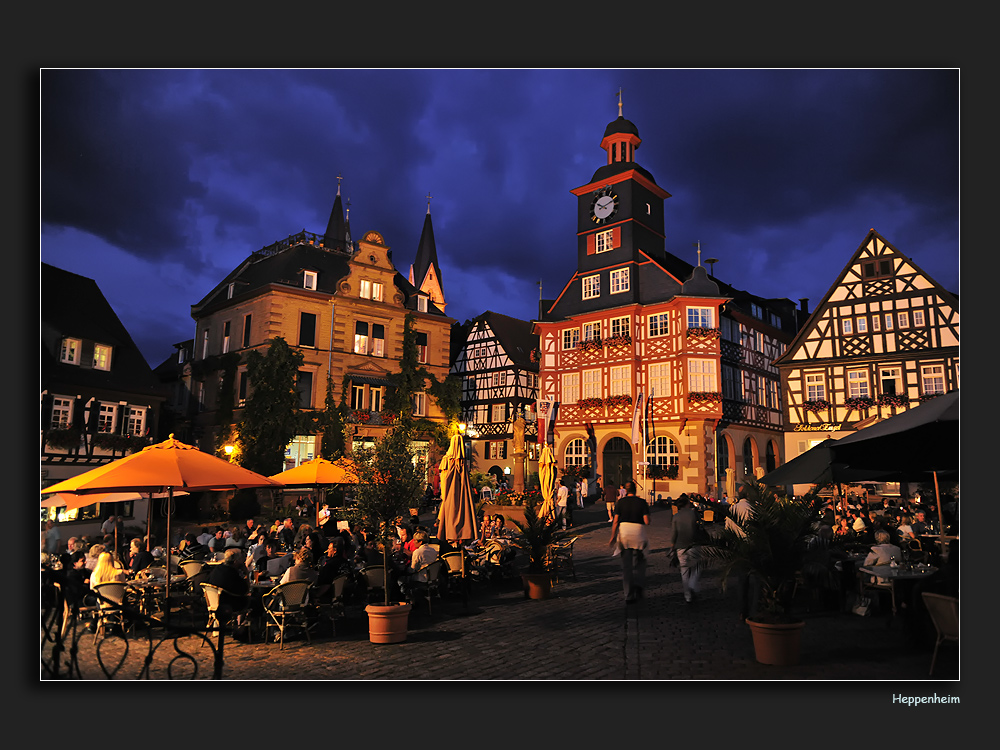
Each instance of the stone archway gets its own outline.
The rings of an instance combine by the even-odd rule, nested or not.
[[[631,445],[622,437],[613,437],[605,444],[602,454],[602,465],[603,469],[602,486],[610,479],[619,487],[625,482],[633,479],[633,454]]]

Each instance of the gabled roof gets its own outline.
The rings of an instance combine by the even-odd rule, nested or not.
[[[443,287],[443,281],[436,250],[430,211],[427,211],[413,267],[413,284],[419,288],[426,276],[429,269],[433,266],[439,283]]]
[[[40,278],[41,302],[41,387],[58,392],[74,388],[159,396],[159,382],[139,349],[94,280],[42,262]],[[69,337],[112,346],[111,369],[106,371],[59,362],[62,339]]]
[[[465,333],[464,343],[477,321],[485,322],[496,336],[505,352],[518,367],[534,370],[538,370],[538,363],[530,361],[530,352],[539,346],[539,336],[531,332],[533,323],[491,311],[487,311],[466,323],[471,323]]]

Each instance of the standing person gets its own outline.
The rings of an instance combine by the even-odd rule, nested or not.
[[[609,522],[613,522],[614,516],[614,511],[618,498],[618,489],[615,483],[612,479],[608,479],[603,493],[608,515]]]
[[[679,565],[685,602],[690,604],[695,601],[699,587],[699,575],[698,563],[700,555],[696,535],[697,517],[687,495],[683,493],[678,499],[676,504],[678,509],[672,520],[671,538],[673,553],[677,555],[677,560]]]
[[[60,533],[58,527],[49,519],[46,523],[44,539],[45,539],[45,551],[51,555],[55,555],[59,552],[60,540]]]
[[[650,510],[646,500],[635,495],[637,485],[632,481],[627,481],[623,487],[627,494],[617,502],[614,511],[609,546],[617,546],[620,551],[624,588],[627,603],[632,603],[642,596],[645,583],[645,572],[646,566],[645,551],[648,546],[648,540],[645,527],[650,523]]]
[[[567,517],[568,511],[568,505],[569,489],[564,479],[560,485],[557,495],[556,511],[557,515],[557,520],[563,530],[567,529],[568,521]]]

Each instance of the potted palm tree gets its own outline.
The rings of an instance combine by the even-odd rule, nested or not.
[[[512,545],[526,554],[528,559],[528,565],[522,573],[522,577],[529,599],[547,599],[551,590],[551,577],[546,567],[546,562],[550,545],[565,538],[566,534],[552,516],[543,517],[538,515],[535,503],[524,506],[524,523],[516,519],[510,519],[517,528],[517,532],[511,542]]]
[[[799,662],[801,631],[805,623],[791,612],[791,601],[797,574],[805,564],[809,543],[819,525],[824,500],[813,491],[801,499],[779,498],[771,488],[754,481],[748,481],[745,486],[748,509],[742,516],[731,507],[728,514],[736,526],[726,524],[725,528],[701,546],[704,563],[721,562],[723,588],[731,575],[747,576],[757,595],[757,605],[747,621],[752,633],[757,661],[767,664],[794,664]]]
[[[381,547],[386,575],[384,603],[367,605],[370,640],[374,643],[395,643],[406,640],[410,604],[396,602],[391,592],[388,573],[395,519],[405,514],[419,495],[424,484],[423,462],[416,460],[411,446],[412,420],[403,418],[374,443],[374,447],[355,449],[353,456],[358,476],[356,494],[356,512]]]

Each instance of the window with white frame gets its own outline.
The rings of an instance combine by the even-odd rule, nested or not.
[[[872,326],[872,331],[877,332],[881,330],[881,319],[879,315],[873,315],[871,320]]]
[[[568,329],[564,329],[562,333],[562,350],[568,350],[576,348],[579,342],[580,332],[578,328],[572,328]]]
[[[491,422],[498,423],[506,422],[506,404],[501,403],[491,405]]]
[[[586,461],[586,455],[584,441],[579,437],[568,442],[565,449],[564,462],[564,466],[582,466]]]
[[[582,278],[582,299],[590,299],[600,297],[600,275],[593,275]]]
[[[609,371],[610,376],[609,391],[609,395],[613,396],[622,395],[631,395],[631,385],[630,368],[627,364],[623,366],[612,366]]]
[[[944,366],[940,364],[936,365],[925,365],[921,367],[921,381],[923,394],[943,394],[945,391]]]
[[[806,391],[806,397],[808,401],[817,401],[826,399],[825,390],[825,376],[821,373],[808,373],[805,375]]]
[[[865,398],[870,396],[868,370],[852,370],[847,372],[848,380],[848,388],[849,396],[853,398]]]
[[[488,457],[491,459],[505,459],[507,456],[506,441],[488,441]]]
[[[610,319],[610,333],[611,337],[630,336],[630,318],[626,316],[624,317],[618,317]]]
[[[670,394],[670,379],[669,375],[670,371],[668,363],[656,363],[648,365],[648,374],[649,398],[662,397]]]
[[[98,432],[103,433],[113,433],[115,425],[115,416],[117,408],[115,404],[109,404],[101,403],[99,408],[98,419]]]
[[[612,238],[613,234],[613,230],[607,230],[596,234],[595,239],[595,249],[596,253],[601,253],[613,249],[613,242]]]
[[[94,348],[93,363],[93,368],[98,370],[109,371],[111,367],[111,357],[112,349],[109,345],[95,344]]]
[[[583,323],[583,341],[595,341],[600,340],[601,325],[599,321],[597,322]]]
[[[73,338],[64,338],[62,341],[60,355],[60,362],[75,365],[79,365],[80,361],[81,340]]]
[[[357,321],[355,326],[354,349],[354,353],[359,354],[368,354],[369,332],[369,324],[364,321]]]
[[[880,387],[882,395],[903,395],[901,367],[882,367],[879,371]]]
[[[378,357],[385,357],[385,338],[384,325],[380,324],[372,324],[371,351],[371,355]]]
[[[379,282],[373,282],[371,290],[371,300],[376,301],[382,302],[384,298],[384,287],[383,283]]]
[[[602,397],[602,370],[598,369],[592,369],[583,371],[583,387],[582,394],[583,398],[598,398]]]
[[[413,393],[413,416],[426,416],[426,393],[422,392]]]
[[[234,295],[235,283],[231,283],[228,285],[227,292],[227,299],[231,299]]]
[[[428,309],[428,298],[425,296],[418,296],[417,301],[417,310],[422,313],[426,313]]]
[[[416,332],[416,339],[418,358],[419,363],[428,363],[428,334],[425,332]]]
[[[853,324],[852,319],[846,318],[842,320],[842,333],[846,335],[853,334]]]
[[[53,398],[50,429],[68,429],[72,421],[73,398],[54,396]]]
[[[145,433],[145,427],[146,409],[142,407],[129,407],[128,414],[127,433],[135,437],[142,437]]]
[[[912,310],[913,326],[916,327],[923,327],[925,323],[924,311],[920,310]]]
[[[700,392],[709,393],[717,391],[715,361],[711,359],[691,359],[688,363],[688,382],[690,392]]]
[[[359,297],[366,299],[370,299],[372,295],[372,282],[368,279],[361,279],[359,283]]]
[[[899,312],[897,317],[898,323],[898,328],[909,328],[909,316],[907,312]]]
[[[303,288],[311,290],[316,290],[317,286],[317,273],[313,271],[303,271]]]
[[[885,316],[885,330],[892,330],[894,327],[893,322],[894,324],[894,317],[892,313],[886,313]]]
[[[223,327],[223,334],[222,353],[225,354],[229,352],[230,343],[231,325],[231,321],[225,321]]]
[[[713,328],[713,312],[712,308],[702,307],[687,307],[688,328]]]
[[[209,329],[206,328],[203,332],[202,341],[202,347],[201,358],[203,359],[207,358],[208,354],[209,334]]]
[[[669,314],[665,312],[648,316],[648,321],[649,335],[652,337],[668,335],[669,329],[668,321],[669,319]]]
[[[383,387],[369,387],[369,397],[371,409],[373,411],[382,411],[382,403]]]
[[[356,410],[361,410],[365,408],[365,401],[364,397],[365,393],[365,388],[364,384],[352,383],[351,392],[351,409]]]
[[[610,271],[610,293],[614,294],[628,291],[630,287],[630,279],[629,268],[625,268]]]
[[[779,394],[779,381],[772,379],[767,379],[767,406],[769,409],[776,410],[780,409]]]
[[[676,443],[670,438],[666,436],[658,436],[648,443],[646,450],[646,460],[651,465],[664,467],[679,464],[679,456]]]
[[[570,404],[576,403],[580,397],[580,373],[566,373],[562,375],[562,390],[561,395],[563,403]]]
[[[867,332],[867,319],[864,317],[859,317],[856,321],[856,329],[858,333],[863,333]]]

